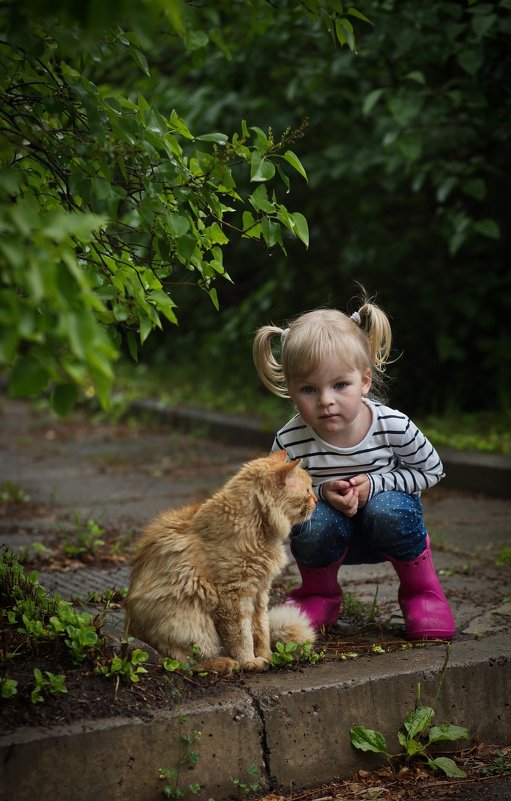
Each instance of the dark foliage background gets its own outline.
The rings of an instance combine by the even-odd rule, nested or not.
[[[190,356],[210,370],[212,363],[221,380],[254,382],[250,351],[253,330],[269,321],[279,322],[317,305],[348,305],[360,281],[392,316],[398,360],[391,370],[391,401],[413,412],[508,408],[511,400],[509,319],[511,308],[511,276],[504,257],[510,244],[507,199],[509,186],[511,97],[510,3],[421,2],[401,3],[386,0],[358,5],[375,25],[360,25],[356,53],[335,46],[319,25],[310,26],[289,2],[249,20],[239,9],[222,20],[224,39],[232,48],[230,60],[221,51],[198,53],[184,60],[162,54],[157,89],[161,102],[176,106],[192,126],[199,120],[210,129],[235,127],[239,118],[280,131],[289,126],[300,131],[294,148],[308,171],[309,183],[293,186],[292,204],[306,215],[312,234],[308,251],[290,242],[287,258],[242,240],[230,248],[227,260],[234,284],[220,287],[221,314],[185,293],[176,293],[182,320],[180,328],[152,344],[151,359],[168,364]]]
[[[389,371],[391,402],[412,414],[449,411],[508,411],[511,406],[511,275],[507,266],[511,98],[511,2],[362,0],[354,11],[339,0],[279,1],[253,0],[192,4],[169,0],[140,4],[124,0],[115,9],[87,0],[78,14],[65,4],[33,0],[21,6],[0,2],[5,40],[2,46],[4,99],[17,98],[20,117],[3,117],[0,133],[5,140],[0,178],[7,199],[1,210],[2,295],[0,361],[15,368],[20,391],[44,388],[49,379],[86,385],[88,371],[100,396],[108,396],[117,348],[164,369],[169,379],[187,372],[215,383],[262,393],[250,358],[254,330],[269,321],[280,323],[305,310],[328,304],[353,310],[359,282],[392,317],[397,360]],[[279,203],[309,220],[309,249],[281,225],[286,253],[266,234],[258,240],[242,236],[241,216],[256,186],[267,186],[271,220]],[[306,167],[308,182],[295,173],[289,193],[284,180],[253,183],[247,164],[255,157],[278,163],[279,153],[272,143],[282,138]],[[180,150],[172,112],[194,133],[217,132],[205,143],[194,140]],[[243,119],[256,140],[238,166],[234,137]],[[354,24],[356,47],[341,46],[332,19],[348,36],[345,20]],[[219,219],[223,234],[213,222],[220,197],[237,208]],[[192,155],[200,144],[201,188],[193,185]],[[76,397],[64,382],[60,406],[64,411]],[[196,225],[201,213],[210,226],[206,238]],[[70,226],[68,211],[90,213]],[[73,152],[73,130],[86,131]],[[203,260],[189,260],[195,242]],[[22,119],[28,133],[15,141]],[[221,188],[225,175],[231,183],[227,193]]]

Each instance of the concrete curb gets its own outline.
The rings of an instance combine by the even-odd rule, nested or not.
[[[260,448],[264,451],[268,451],[273,443],[274,431],[266,430],[258,420],[240,415],[229,415],[192,408],[171,407],[157,400],[137,400],[130,405],[131,411],[154,422],[173,427],[187,433],[196,432],[221,442]],[[446,475],[441,484],[447,489],[460,490],[507,499],[511,498],[511,457],[503,455],[460,451],[447,448],[439,448]]]
[[[192,747],[199,752],[198,764],[181,770],[182,786],[198,781],[202,789],[197,798],[224,799],[237,796],[232,779],[248,780],[247,769],[254,764],[260,770],[259,790],[313,787],[352,775],[358,768],[372,769],[380,762],[378,756],[357,751],[350,744],[349,730],[356,724],[382,731],[392,752],[398,750],[396,734],[415,702],[416,688],[420,682],[422,704],[432,704],[440,681],[444,681],[434,722],[466,726],[474,739],[496,743],[508,739],[511,690],[511,642],[507,636],[494,636],[484,640],[484,649],[474,640],[451,644],[447,667],[444,671],[445,649],[441,646],[318,665],[303,672],[274,672],[252,676],[241,689],[224,684],[212,700],[183,704],[171,713],[161,713],[149,720],[123,718],[81,722],[45,730],[21,730],[0,739],[0,759],[4,768],[0,801],[70,801],[92,801],[96,799],[151,801],[160,796],[159,768],[176,766],[183,755],[183,735],[200,730],[201,738]],[[473,702],[484,697],[483,705]]]

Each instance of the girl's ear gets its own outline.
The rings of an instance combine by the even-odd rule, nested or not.
[[[366,373],[362,377],[362,395],[365,396],[369,393],[372,383],[372,374],[369,368]]]

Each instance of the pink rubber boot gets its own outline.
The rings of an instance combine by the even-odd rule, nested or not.
[[[338,570],[344,560],[345,553],[340,559],[322,568],[313,568],[307,567],[297,562],[302,580],[302,585],[291,592],[285,603],[296,606],[308,617],[312,625],[317,629],[323,626],[333,625],[337,622],[340,612],[342,597],[342,591],[337,581]]]
[[[395,569],[400,581],[398,596],[399,603],[404,616],[406,633],[411,640],[436,639],[451,639],[455,632],[455,622],[448,603],[436,573],[432,558],[429,537],[426,538],[426,549],[416,559],[406,562],[399,561],[387,555],[387,557]]]

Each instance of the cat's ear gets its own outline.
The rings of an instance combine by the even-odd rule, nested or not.
[[[279,451],[275,451],[270,454],[270,458],[275,462],[282,462],[286,460],[287,458],[287,452],[284,450],[277,450]]]
[[[301,462],[301,459],[296,459],[289,462],[286,462],[278,467],[275,474],[277,484],[283,487],[288,480],[295,468],[299,466]]]

